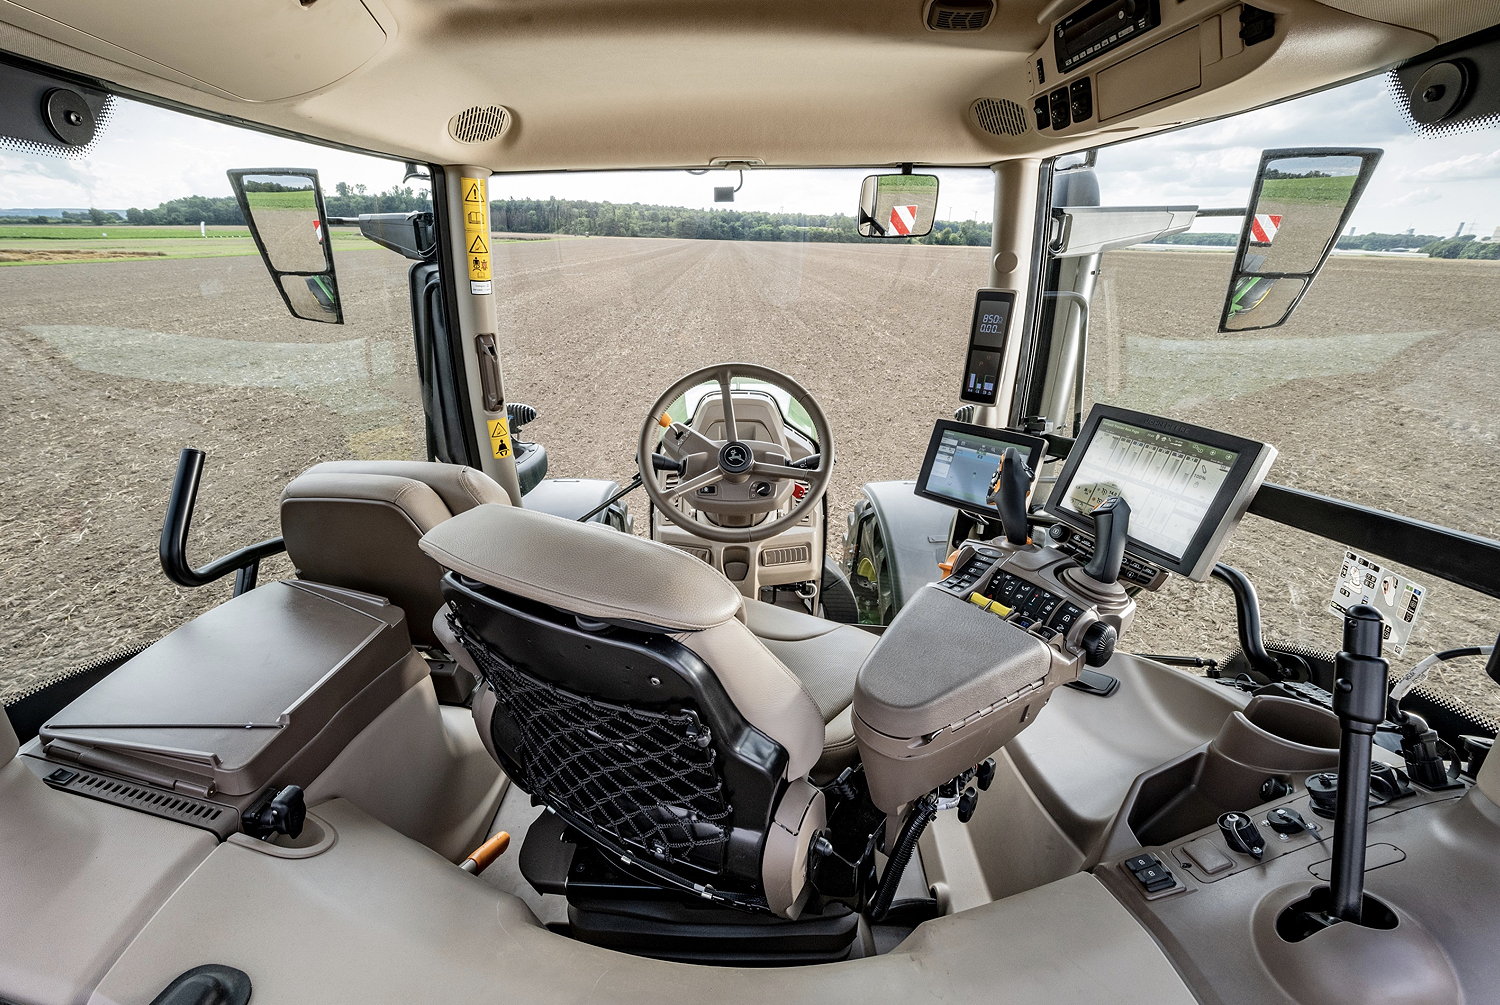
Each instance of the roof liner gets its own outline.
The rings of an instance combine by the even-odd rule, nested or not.
[[[304,10],[295,0],[237,0],[234,18],[196,0],[133,0],[128,19],[91,0],[0,0],[0,49],[87,74],[146,95],[326,141],[415,160],[487,166],[500,171],[702,166],[721,158],[756,159],[772,165],[985,164],[1016,157],[1043,156],[1256,106],[1370,72],[1485,25],[1481,5],[1359,0],[1262,0],[1277,16],[1277,35],[1231,67],[1228,58],[1192,93],[1154,102],[1101,126],[1078,126],[1061,136],[1037,131],[1032,120],[1033,58],[1050,38],[1052,17],[1075,4],[999,0],[993,20],[981,31],[941,32],[926,28],[924,0],[873,0],[860,4],[810,4],[803,0],[317,0]],[[1226,9],[1218,0],[1162,0],[1163,15],[1177,20],[1081,72],[1133,55],[1186,24]],[[448,133],[449,119],[471,106],[506,107],[509,127],[488,143],[461,143]],[[1016,103],[1028,122],[1021,136],[991,135],[970,118],[970,106],[981,96]],[[1417,32],[1360,15],[1398,16],[1429,31]]]

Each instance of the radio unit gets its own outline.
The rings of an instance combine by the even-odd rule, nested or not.
[[[1160,24],[1159,0],[1093,0],[1057,22],[1054,34],[1056,62],[1059,72],[1066,72],[1084,64],[1132,40]]]

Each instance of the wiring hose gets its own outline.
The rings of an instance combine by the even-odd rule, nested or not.
[[[886,917],[892,905],[899,882],[922,834],[937,812],[934,798],[930,794],[918,802],[905,822],[890,856],[879,887],[869,906],[867,914],[871,922],[880,922]]]

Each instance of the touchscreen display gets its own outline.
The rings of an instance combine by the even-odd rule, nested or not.
[[[1085,517],[1109,496],[1122,496],[1131,508],[1129,535],[1135,540],[1181,560],[1186,555],[1238,457],[1237,451],[1216,447],[1112,419],[1102,419],[1066,489],[1060,505]]]
[[[1008,293],[985,292],[978,295],[973,318],[961,397],[965,400],[992,403],[996,400],[1004,349],[1015,295]]]
[[[916,493],[945,503],[982,513],[991,509],[987,499],[989,488],[1007,448],[1016,449],[1025,463],[1035,472],[1045,451],[1045,441],[1028,435],[943,420],[935,425],[919,477]]]

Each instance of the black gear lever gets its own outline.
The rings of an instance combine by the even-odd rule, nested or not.
[[[1362,603],[1349,609],[1345,618],[1343,645],[1335,660],[1337,678],[1333,695],[1334,710],[1342,726],[1331,878],[1332,916],[1342,920],[1359,922],[1362,911],[1372,752],[1372,737],[1385,718],[1387,693],[1388,663],[1380,656],[1383,622],[1378,610]]]
[[[988,499],[998,512],[1006,541],[1013,545],[1022,546],[1031,543],[1028,513],[1028,499],[1034,474],[1022,458],[1020,452],[1015,447],[1006,447],[1000,465],[992,479]]]
[[[1092,515],[1095,540],[1094,553],[1083,572],[1098,583],[1112,584],[1117,582],[1122,564],[1127,540],[1131,510],[1124,498],[1117,496],[1111,496],[1094,509]]]

